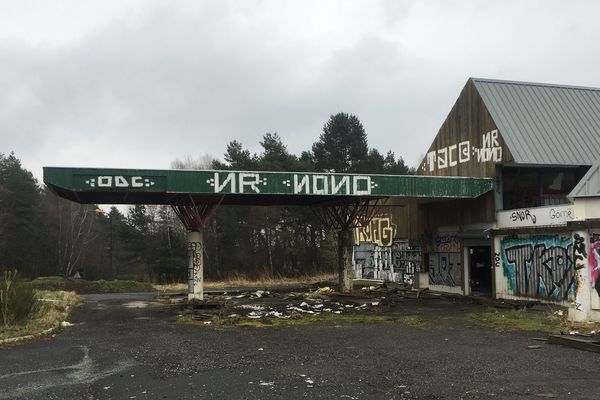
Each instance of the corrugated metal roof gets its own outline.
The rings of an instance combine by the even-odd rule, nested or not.
[[[593,197],[600,196],[600,161],[597,161],[588,171],[571,192],[568,197],[570,198],[587,197]]]
[[[513,156],[515,163],[551,165],[591,165],[599,159],[600,139],[600,88],[593,88],[471,78],[499,130],[501,135]]]

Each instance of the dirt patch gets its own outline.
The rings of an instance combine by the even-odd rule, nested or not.
[[[452,321],[457,325],[482,326],[498,331],[518,330],[551,333],[568,332],[571,328],[562,311],[557,311],[555,306],[508,301],[459,296],[387,284],[388,285],[365,286],[354,290],[352,294],[339,293],[328,286],[314,287],[309,290],[290,290],[283,288],[272,290],[238,290],[207,293],[203,301],[187,302],[185,294],[164,295],[161,301],[172,305],[180,321],[205,326],[230,327],[276,327],[311,324],[337,325],[351,323],[401,323],[418,328],[435,329],[441,320]]]
[[[242,326],[265,327],[273,327],[319,323],[333,325],[349,323],[378,323],[395,322],[421,328],[432,326],[430,319],[417,307],[407,307],[407,301],[427,301],[442,302],[451,305],[454,300],[445,299],[438,293],[402,287],[369,286],[357,289],[351,294],[338,293],[330,287],[325,286],[305,291],[289,291],[284,289],[272,290],[244,290],[208,294],[203,301],[187,302],[184,294],[162,296],[162,301],[173,305],[181,321],[203,325],[230,327]]]

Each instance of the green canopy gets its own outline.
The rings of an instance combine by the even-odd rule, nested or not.
[[[191,197],[197,202],[205,200],[209,202],[219,199],[221,204],[244,205],[305,205],[325,203],[337,200],[346,200],[391,197],[425,200],[467,198],[477,197],[493,189],[493,180],[488,178],[442,177],[407,175],[386,175],[253,171],[173,170],[112,169],[44,167],[44,183],[60,196],[80,203],[97,204],[181,204]]]

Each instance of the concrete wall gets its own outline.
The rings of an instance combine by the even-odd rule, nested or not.
[[[558,304],[569,308],[569,319],[579,321],[600,321],[600,229],[587,228],[567,229],[565,223],[561,228],[546,226],[535,226],[532,221],[528,226],[523,226],[523,219],[516,219],[520,225],[512,235],[495,235],[493,250],[495,289],[495,297],[499,298],[525,300],[536,300]],[[574,220],[584,224],[591,219],[600,218],[600,198],[575,199],[573,207],[575,211]],[[548,207],[538,209],[546,212]],[[527,234],[518,233],[525,230]],[[532,209],[532,213],[539,210]]]

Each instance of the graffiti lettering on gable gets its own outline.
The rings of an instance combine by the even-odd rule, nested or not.
[[[472,159],[479,163],[491,161],[498,162],[502,161],[502,148],[500,143],[498,130],[493,130],[482,135],[482,140],[483,146],[479,148],[471,145],[469,140],[428,152],[421,170],[430,172],[456,166],[456,165],[468,162]]]
[[[367,242],[376,244],[380,246],[391,246],[396,233],[397,226],[392,222],[392,215],[381,215],[383,216],[374,217],[367,226],[355,228],[354,233],[355,243],[363,243]]]

